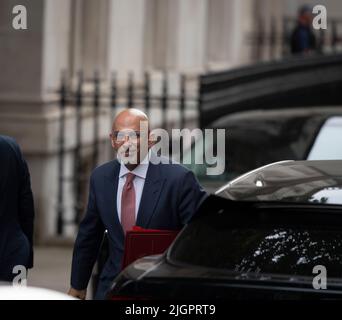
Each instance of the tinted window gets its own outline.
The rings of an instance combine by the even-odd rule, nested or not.
[[[306,159],[309,150],[315,138],[317,133],[325,118],[321,116],[297,115],[292,115],[290,110],[290,112],[282,114],[275,113],[274,116],[268,112],[268,116],[257,116],[243,117],[239,119],[222,120],[221,122],[215,123],[215,127],[226,129],[225,167],[226,169],[225,173],[219,176],[210,176],[206,175],[206,164],[201,165],[195,164],[195,144],[183,157],[192,163],[187,165],[197,176],[201,180],[229,181],[242,174],[267,164],[283,160],[301,160]],[[203,154],[206,148],[213,149],[213,143],[206,143],[202,146]]]
[[[252,227],[247,225],[248,219],[244,225],[233,226],[226,217],[215,216],[204,217],[199,220],[195,221],[184,230],[182,237],[177,240],[171,253],[171,259],[188,264],[244,272],[253,272],[312,276],[313,267],[317,265],[324,265],[327,269],[329,276],[338,278],[342,276],[342,232],[324,228],[318,229],[314,228],[278,227],[266,226]]]
[[[226,154],[221,155],[217,153],[217,136],[216,131],[213,135],[213,139],[205,137],[205,139],[196,139],[196,142],[192,144],[191,148],[184,154],[182,163],[192,171],[193,171],[195,175],[201,179],[219,181],[225,182],[230,180],[237,175],[227,170],[227,142],[225,148]],[[222,174],[218,175],[207,175],[207,168],[211,166],[206,162],[205,154],[209,154],[214,156],[216,160],[214,165],[210,167],[216,167],[217,163],[221,163],[225,164],[226,171]]]

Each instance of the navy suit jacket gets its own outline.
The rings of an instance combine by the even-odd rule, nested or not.
[[[0,136],[0,279],[9,281],[16,275],[12,273],[14,265],[23,265],[28,268],[33,267],[33,233],[34,211],[33,198],[31,188],[29,171],[27,165],[17,144],[14,139],[4,136]]]
[[[120,165],[118,161],[114,160],[95,169],[91,175],[88,205],[85,216],[80,225],[74,248],[71,277],[71,286],[76,289],[81,290],[86,288],[102,241],[105,228],[108,232],[109,246],[110,255],[100,275],[99,288],[105,288],[104,283],[110,284],[120,270],[123,256],[124,242],[124,233],[118,217],[116,202]],[[144,228],[157,229],[179,230],[188,222],[206,196],[205,192],[199,184],[192,172],[179,164],[170,163],[153,165],[150,161],[137,216],[136,225]]]

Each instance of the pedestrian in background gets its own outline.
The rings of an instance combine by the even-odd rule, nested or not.
[[[305,5],[300,7],[298,13],[298,21],[296,26],[291,36],[291,50],[292,54],[304,54],[312,52],[316,50],[316,38],[312,28],[312,23],[313,19],[312,8],[309,6]]]

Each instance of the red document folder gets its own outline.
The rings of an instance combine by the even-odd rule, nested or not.
[[[135,226],[132,230],[127,232],[125,240],[124,253],[122,268],[123,269],[128,265],[140,258],[145,256],[157,254],[161,254],[167,250],[170,245],[173,241],[177,235],[179,231],[164,230],[146,229],[139,227]]]

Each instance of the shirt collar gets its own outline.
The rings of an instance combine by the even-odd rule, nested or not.
[[[120,163],[120,167],[119,178],[121,178],[130,172],[139,177],[145,179],[146,177],[149,164],[149,159],[151,154],[150,151],[152,150],[149,150],[149,152],[142,162],[133,170],[131,172],[121,161]]]

